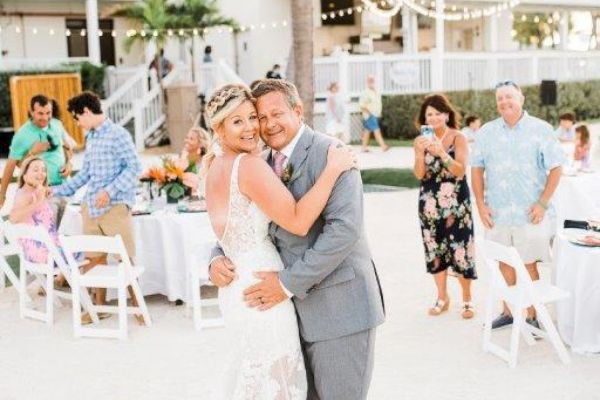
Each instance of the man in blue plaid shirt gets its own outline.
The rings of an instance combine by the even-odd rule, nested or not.
[[[85,92],[70,99],[68,103],[68,110],[78,122],[79,126],[88,132],[86,136],[86,149],[82,167],[75,177],[52,189],[53,196],[71,196],[81,187],[87,183],[87,190],[81,209],[84,234],[114,236],[121,235],[129,256],[133,258],[135,254],[131,209],[135,203],[135,190],[141,170],[141,165],[129,132],[106,117],[102,112],[100,100],[97,95],[91,92]],[[98,264],[106,264],[106,254],[85,254],[90,260],[90,268]],[[96,304],[105,304],[106,289],[96,291]]]

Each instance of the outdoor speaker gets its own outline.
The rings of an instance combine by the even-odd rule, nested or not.
[[[550,80],[542,80],[540,87],[540,92],[541,104],[545,106],[556,105],[557,97],[557,86],[556,81]]]

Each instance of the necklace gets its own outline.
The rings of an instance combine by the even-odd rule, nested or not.
[[[440,142],[444,143],[443,142],[443,141],[448,133],[449,131],[448,127],[446,127],[444,132],[442,136],[439,138],[438,138]],[[436,137],[437,139],[437,134]]]

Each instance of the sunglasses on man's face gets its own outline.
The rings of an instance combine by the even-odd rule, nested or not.
[[[495,89],[497,89],[506,86],[512,86],[518,89],[519,88],[517,84],[513,81],[511,80],[508,80],[499,82],[495,85]]]

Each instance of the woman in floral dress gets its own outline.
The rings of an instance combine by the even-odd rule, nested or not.
[[[435,316],[449,309],[449,299],[447,289],[447,271],[449,267],[457,274],[463,293],[462,317],[468,319],[474,316],[470,287],[472,280],[477,278],[475,268],[473,227],[469,188],[465,176],[468,153],[468,143],[466,138],[459,130],[458,114],[445,96],[436,94],[426,97],[415,122],[419,129],[422,125],[430,125],[435,133],[432,138],[422,135],[414,140],[415,159],[414,174],[421,181],[419,201],[419,214],[425,251],[427,272],[433,275],[437,290],[437,299],[433,307],[429,309],[429,314]]]

